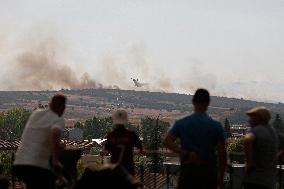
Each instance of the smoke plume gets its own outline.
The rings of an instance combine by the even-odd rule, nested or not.
[[[142,43],[133,43],[128,47],[118,52],[114,51],[108,51],[101,56],[99,60],[100,72],[100,82],[106,84],[116,85],[122,88],[126,89],[130,89],[150,91],[172,92],[176,89],[170,78],[165,75],[170,75],[165,72],[149,57],[152,57],[148,54],[146,46]],[[142,83],[146,83],[148,84],[138,88],[134,86],[131,78],[138,79]]]
[[[23,50],[16,55],[10,61],[10,69],[6,72],[5,77],[7,79],[6,86],[7,90],[36,90],[59,89],[63,88],[70,89],[98,88],[102,87],[102,85],[93,80],[90,75],[86,72],[80,77],[78,77],[76,72],[66,63],[62,62],[61,53],[60,49],[54,39],[47,38],[39,42],[38,44],[23,48]]]
[[[88,72],[79,73],[76,69],[79,65],[78,62],[76,68],[72,67],[69,63],[70,57],[66,52],[65,46],[60,43],[62,41],[61,37],[56,37],[53,33],[49,35],[44,34],[39,36],[33,36],[25,42],[17,42],[14,44],[9,44],[8,34],[0,33],[0,62],[2,67],[0,70],[1,81],[0,86],[0,90],[30,90],[75,89],[98,88],[105,88],[145,90],[149,91],[170,92],[193,93],[198,88],[208,88],[212,95],[219,96],[241,97],[244,98],[266,100],[273,96],[275,97],[274,101],[280,101],[283,88],[278,88],[282,84],[273,85],[272,83],[258,82],[244,82],[240,83],[232,81],[230,77],[228,81],[222,80],[218,80],[217,76],[211,72],[203,62],[196,58],[191,59],[187,67],[180,68],[183,72],[174,73],[174,69],[164,68],[161,63],[157,64],[151,57],[147,51],[146,46],[142,43],[134,43],[127,48],[116,51],[108,51],[98,58],[94,65],[95,66],[91,71],[96,74],[91,76]],[[131,78],[138,78],[140,83],[147,83],[149,84],[139,88],[135,87]],[[258,93],[267,87],[266,94]]]

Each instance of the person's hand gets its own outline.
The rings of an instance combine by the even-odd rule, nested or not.
[[[200,164],[203,162],[200,157],[196,152],[183,152],[184,156],[183,154],[184,158],[184,163],[187,163]]]
[[[55,161],[52,163],[53,169],[57,174],[62,174],[63,170],[63,166],[59,161]]]
[[[57,179],[58,182],[63,183],[67,183],[65,182],[66,180],[64,176],[63,169],[63,165],[58,161],[54,161],[52,165],[53,167],[54,174],[56,175]]]

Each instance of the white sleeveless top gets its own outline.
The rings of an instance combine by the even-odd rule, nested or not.
[[[50,165],[49,162],[51,155],[52,144],[50,140],[50,136],[52,128],[57,128],[62,131],[65,126],[64,119],[49,109],[44,110],[37,110],[33,112],[28,121],[26,125],[22,135],[21,142],[16,153],[15,162],[14,160],[14,165],[28,165],[35,166],[46,169],[50,169]]]

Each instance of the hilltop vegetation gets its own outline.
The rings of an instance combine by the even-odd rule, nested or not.
[[[62,92],[68,96],[68,111],[66,111],[66,117],[69,119],[82,119],[91,118],[95,115],[100,116],[109,116],[112,111],[118,107],[122,107],[128,109],[132,116],[141,116],[151,110],[155,111],[159,114],[168,113],[164,116],[172,116],[172,118],[190,113],[192,110],[192,106],[191,102],[192,96],[183,94],[157,92],[139,91],[112,89],[86,89],[82,90],[63,90],[59,91]],[[265,106],[271,109],[274,114],[278,113],[282,118],[284,114],[284,105],[280,103],[278,104],[258,102],[249,100],[221,97],[212,97],[211,105],[208,112],[214,117],[222,121],[227,117],[228,117],[233,124],[241,124],[246,122],[245,110],[255,106]],[[47,105],[50,97],[58,91],[11,91],[3,92],[0,92],[0,109],[4,110],[16,107],[23,107],[31,110],[40,105]],[[152,111],[149,115],[153,115]],[[136,110],[140,111],[138,114]]]

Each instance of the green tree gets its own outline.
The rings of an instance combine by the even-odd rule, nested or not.
[[[84,138],[88,139],[97,138],[104,138],[107,133],[113,128],[113,124],[112,119],[111,117],[107,117],[101,118],[94,117],[91,119],[86,119],[84,123],[80,122],[76,122],[74,125],[74,127],[79,128],[83,130],[83,134]],[[130,124],[126,126],[126,127],[134,131],[139,135],[140,135],[140,128],[137,126],[135,126]]]
[[[0,135],[2,139],[6,139],[11,140],[19,139],[21,136],[26,123],[28,119],[32,112],[23,108],[14,108],[0,113]]]
[[[100,118],[94,117],[91,119],[87,119],[84,123],[78,122],[73,126],[79,128],[83,130],[83,134],[84,138],[88,139],[97,138],[103,138],[112,127],[112,121],[111,117]]]
[[[232,142],[228,145],[228,151],[229,153],[236,152],[242,152],[240,153],[244,152],[244,139],[242,138],[238,138],[240,139],[237,139]]]
[[[161,140],[161,136],[168,130],[169,126],[170,126],[168,122],[165,122],[158,119],[155,119],[150,117],[146,117],[141,119],[141,132],[143,140],[143,143],[146,149],[151,150],[155,150],[155,148],[159,148],[162,147]],[[155,137],[156,133],[158,137],[156,139]]]
[[[229,152],[231,162],[234,163],[244,163],[244,139],[242,138],[238,138],[240,139],[237,139],[233,141],[229,144],[227,150],[228,148],[228,154]]]
[[[133,131],[139,136],[141,136],[141,131],[140,126],[132,125],[133,124],[129,124],[125,127]]]
[[[231,129],[231,125],[228,119],[228,118],[225,119],[224,128],[226,138],[228,138],[232,137]]]
[[[12,174],[11,175],[12,165],[13,161],[12,154],[7,152],[2,151],[1,153],[0,151],[0,175],[2,175],[6,177],[10,178]]]
[[[94,134],[96,137],[97,138],[104,138],[107,133],[113,128],[113,124],[112,119],[111,117],[106,117],[104,118],[99,118],[94,126],[95,129]]]
[[[74,124],[74,128],[76,128],[83,129],[84,125],[82,122],[77,122]]]
[[[155,172],[157,172],[162,166],[163,160],[164,160],[162,156],[158,153],[157,154],[158,150],[162,147],[162,137],[161,139],[162,134],[164,134],[169,127],[169,123],[159,120],[159,118],[153,119],[155,118],[146,117],[141,120],[141,122],[142,126],[141,126],[143,141],[144,147],[148,150],[149,150],[155,153],[150,153],[149,159],[148,161],[150,164],[150,168]]]
[[[284,134],[284,126],[281,118],[279,114],[276,114],[276,116],[272,124],[272,125],[279,134]]]

